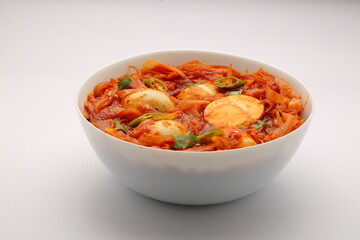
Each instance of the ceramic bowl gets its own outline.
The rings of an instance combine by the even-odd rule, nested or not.
[[[306,86],[297,78],[275,66],[250,58],[223,53],[207,51],[189,50],[170,50],[143,54],[116,61],[99,69],[89,76],[79,88],[76,98],[77,111],[81,124],[90,143],[95,152],[104,165],[127,186],[137,192],[154,199],[172,203],[192,205],[200,205],[220,203],[238,199],[254,192],[263,187],[277,175],[286,165],[298,149],[308,129],[314,110],[314,100]],[[141,146],[117,139],[99,130],[86,120],[82,115],[83,105],[87,95],[96,84],[119,76],[130,71],[128,65],[140,67],[146,60],[154,60],[173,65],[179,65],[191,60],[198,60],[207,64],[217,64],[228,65],[232,64],[234,68],[242,72],[254,72],[261,68],[278,77],[282,77],[288,81],[298,94],[302,96],[303,103],[308,102],[302,116],[306,120],[303,125],[294,131],[280,138],[266,143],[240,149],[209,152],[195,152],[164,150]]]

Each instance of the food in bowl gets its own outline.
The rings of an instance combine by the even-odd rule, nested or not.
[[[202,151],[220,151],[248,147],[268,142],[288,134],[301,126],[305,121],[301,116],[304,109],[301,98],[284,78],[274,76],[260,68],[254,73],[240,72],[231,65],[210,65],[194,60],[176,66],[153,60],[149,60],[144,62],[141,68],[134,66],[129,66],[133,71],[95,85],[92,92],[88,93],[84,106],[83,115],[89,122],[102,131],[116,138],[132,143],[149,147],[171,150]]]
[[[287,72],[275,66],[258,60],[236,55],[209,51],[191,50],[166,50],[147,53],[125,58],[114,62],[102,67],[87,77],[77,91],[76,102],[76,107],[81,125],[92,148],[105,167],[117,177],[125,185],[137,192],[152,198],[172,203],[198,205],[221,203],[237,199],[250,194],[260,189],[270,182],[287,164],[298,149],[309,128],[315,109],[315,104],[311,93],[308,89],[299,79]],[[142,145],[120,140],[106,133],[93,125],[89,120],[84,117],[84,105],[90,92],[96,94],[93,87],[112,78],[125,79],[126,72],[131,77],[128,66],[141,66],[150,59],[172,66],[179,66],[191,59],[196,59],[205,64],[220,64],[230,66],[240,72],[247,73],[256,73],[259,69],[286,80],[301,98],[301,104],[305,107],[301,115],[304,121],[298,128],[287,134],[276,139],[249,147],[215,151],[201,151],[167,150],[157,147],[146,147]],[[182,128],[176,128],[176,135],[183,135]],[[166,119],[156,121],[160,129]],[[178,121],[174,120],[169,123],[177,126]],[[298,157],[298,159],[302,156],[309,156],[306,152]],[[159,112],[159,116],[166,112]],[[132,98],[128,98],[130,104]],[[205,93],[197,88],[199,92]],[[212,91],[207,88],[207,92]]]

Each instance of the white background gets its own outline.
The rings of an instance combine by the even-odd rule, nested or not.
[[[216,240],[221,239],[347,239],[360,239],[360,110],[360,1],[191,1],[162,0],[128,1],[6,1],[0,0],[0,240],[23,239],[82,239],[86,240],[99,239],[155,239],[159,240],[196,239]],[[225,204],[198,207],[167,204],[146,198],[124,187],[108,172],[95,155],[87,141],[78,121],[74,104],[75,92],[86,76],[102,66],[116,60],[145,52],[166,49],[200,49],[226,52],[256,58],[283,68],[301,79],[314,94],[317,105],[315,117],[302,145],[290,163],[279,176],[265,188],[243,199]]]

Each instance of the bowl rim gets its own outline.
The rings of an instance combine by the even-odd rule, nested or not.
[[[99,133],[107,137],[116,141],[127,144],[144,149],[169,153],[173,153],[177,154],[181,153],[186,154],[219,154],[223,152],[246,151],[250,151],[255,148],[259,148],[264,147],[270,144],[274,144],[277,142],[282,141],[300,131],[309,125],[312,119],[315,112],[316,106],[315,100],[312,93],[309,89],[306,84],[292,74],[285,70],[281,68],[267,62],[255,58],[219,51],[208,50],[198,49],[164,49],[162,50],[150,51],[139,54],[136,54],[113,61],[98,68],[90,74],[86,76],[79,86],[76,91],[75,98],[75,104],[76,110],[81,120],[85,121],[87,125],[94,129]],[[104,132],[97,128],[86,119],[80,109],[81,107],[78,103],[80,92],[86,84],[91,77],[99,72],[105,68],[123,61],[144,56],[149,55],[164,53],[179,53],[181,52],[189,52],[200,53],[219,54],[225,56],[242,58],[246,60],[253,61],[276,69],[288,75],[292,78],[296,80],[306,90],[308,94],[307,98],[307,102],[311,102],[312,106],[311,112],[305,121],[301,126],[289,133],[276,139],[270,141],[255,145],[242,148],[214,151],[195,151],[177,150],[165,149],[150,147],[142,145],[136,144],[119,139]]]

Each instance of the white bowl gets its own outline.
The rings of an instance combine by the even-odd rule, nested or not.
[[[78,90],[76,101],[78,114],[83,128],[90,143],[98,157],[111,172],[121,179],[122,183],[135,191],[152,198],[167,202],[194,205],[200,205],[220,203],[238,199],[256,191],[264,186],[280,172],[293,156],[303,139],[309,126],[314,110],[314,100],[309,91],[300,80],[284,71],[271,65],[254,59],[217,52],[190,50],[170,50],[148,53],[123,59],[104,66],[88,77]],[[298,94],[302,96],[303,103],[308,102],[302,116],[306,120],[303,125],[294,131],[280,138],[266,143],[240,149],[209,152],[195,152],[164,150],[137,145],[115,138],[99,130],[86,120],[82,114],[83,105],[88,93],[92,91],[94,86],[100,82],[115,78],[129,71],[129,65],[140,67],[146,61],[151,59],[173,65],[179,65],[194,59],[207,64],[233,65],[236,70],[243,71],[256,72],[260,67],[278,77],[282,77],[288,81]]]

